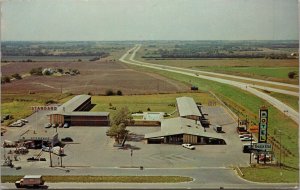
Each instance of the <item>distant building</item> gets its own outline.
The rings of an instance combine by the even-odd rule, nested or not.
[[[52,146],[56,145],[59,142],[58,135],[57,133],[53,133],[46,130],[45,131],[41,130],[27,130],[26,132],[20,135],[19,140],[21,142],[31,142],[32,145],[30,146],[33,148],[42,148],[42,145],[47,146],[51,145]]]
[[[91,100],[91,96],[87,95],[79,95],[72,98],[72,99],[58,107],[58,109],[50,114],[49,117],[50,123],[68,123],[69,125],[76,126],[107,126],[110,124],[109,121],[109,112],[90,112],[86,110],[88,110],[92,107]]]

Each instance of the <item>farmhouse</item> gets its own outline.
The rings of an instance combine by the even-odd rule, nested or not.
[[[161,124],[161,131],[157,132],[149,133],[145,135],[145,138],[149,144],[154,143],[179,144],[185,143],[196,144],[225,144],[225,142],[220,134],[207,132],[205,130],[201,125],[197,124],[193,120],[184,118],[176,117],[178,118],[174,118],[163,120]]]
[[[109,124],[109,112],[90,112],[86,110],[88,110],[92,107],[91,100],[91,96],[87,95],[78,95],[73,98],[67,102],[58,107],[58,109],[49,115],[50,123],[68,123],[69,125],[76,126],[108,126]]]

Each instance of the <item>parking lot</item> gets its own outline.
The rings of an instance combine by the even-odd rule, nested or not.
[[[126,141],[124,150],[117,147],[113,147],[114,139],[106,136],[107,127],[77,127],[73,126],[69,128],[57,128],[59,139],[66,137],[72,137],[73,143],[67,143],[64,148],[65,156],[63,156],[63,166],[70,167],[137,167],[142,166],[148,168],[172,168],[207,167],[228,167],[234,165],[247,165],[249,161],[249,154],[242,154],[242,144],[235,130],[237,125],[234,121],[228,114],[224,108],[220,107],[204,107],[203,112],[208,114],[211,123],[221,125],[225,133],[222,133],[227,144],[225,145],[196,145],[196,150],[191,150],[184,148],[180,145],[160,144],[147,144],[143,141]],[[13,140],[24,130],[41,128],[40,129],[53,133],[57,131],[53,128],[45,129],[44,125],[47,121],[46,112],[39,112],[38,115],[34,114],[28,118],[29,123],[21,128],[13,128],[6,133],[2,139]],[[23,167],[49,167],[49,153],[44,152],[41,157],[47,158],[47,162],[26,162],[27,158],[38,154],[40,150],[30,150],[29,154],[19,156],[20,160],[13,163]],[[126,127],[130,132],[139,135],[143,135],[150,132],[160,131],[160,127]],[[58,156],[52,155],[53,165],[56,166],[61,165]],[[210,132],[215,132],[211,127],[207,129]],[[3,156],[4,151],[2,147],[1,151]],[[36,122],[34,118],[39,118]]]

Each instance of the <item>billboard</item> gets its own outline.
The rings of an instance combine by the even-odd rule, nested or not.
[[[268,109],[263,107],[263,108],[260,109],[259,114],[259,121],[260,119],[259,126],[259,140],[258,138],[259,143],[266,143],[267,141],[267,135],[268,119]]]

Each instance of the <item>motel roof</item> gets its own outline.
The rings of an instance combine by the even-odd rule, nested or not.
[[[161,122],[161,131],[146,134],[144,138],[154,138],[168,136],[182,134],[188,134],[198,136],[208,137],[210,138],[223,139],[223,138],[220,134],[208,132],[205,132],[203,126],[202,128],[201,124],[196,124],[195,120],[188,119],[179,117],[176,118],[166,119]]]
[[[27,139],[36,140],[42,139],[44,140],[48,139],[49,140],[53,138],[53,137],[57,135],[57,133],[55,133],[45,130],[27,130],[26,132],[21,135],[20,134],[20,139],[29,140]]]
[[[72,112],[81,105],[87,100],[92,97],[89,95],[78,95],[74,97],[70,100],[66,102],[60,106],[58,107],[57,112],[61,113],[62,112]]]
[[[191,115],[196,116],[202,116],[193,98],[189,97],[178,97],[177,99],[176,97],[177,105],[180,117],[189,116]]]
[[[72,116],[107,116],[111,113],[107,112],[89,112],[77,111],[75,112],[63,113],[63,115]]]

